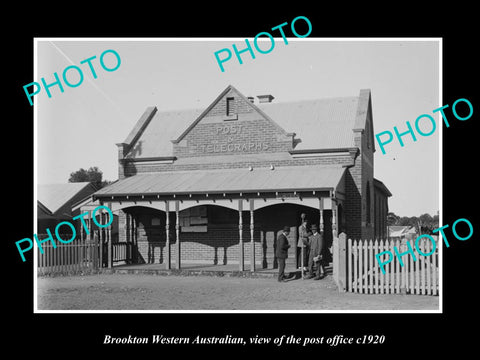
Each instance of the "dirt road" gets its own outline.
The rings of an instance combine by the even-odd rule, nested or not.
[[[321,280],[296,280],[280,283],[273,279],[196,276],[164,276],[113,274],[102,274],[98,275],[44,278],[38,278],[37,304],[39,310],[438,310],[439,296],[399,295],[367,295],[338,292],[331,276]]]

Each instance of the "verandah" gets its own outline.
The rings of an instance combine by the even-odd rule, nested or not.
[[[145,223],[135,210],[141,208],[164,215],[157,220],[155,229],[157,242],[148,244],[148,254],[140,262],[148,263],[157,262],[164,263],[166,269],[181,269],[185,263],[201,263],[200,258],[194,258],[185,259],[182,255],[184,245],[189,245],[193,241],[212,237],[215,233],[215,229],[209,225],[209,234],[195,233],[183,233],[182,211],[199,206],[217,207],[230,214],[230,220],[236,217],[237,225],[230,223],[229,232],[230,237],[235,232],[234,238],[228,245],[236,248],[231,257],[231,250],[228,264],[237,263],[239,271],[249,270],[254,272],[258,267],[264,268],[265,259],[257,259],[261,256],[259,252],[259,246],[265,248],[266,242],[270,242],[270,251],[273,250],[276,232],[286,225],[291,225],[293,231],[299,225],[297,215],[290,215],[289,224],[278,222],[277,215],[272,213],[267,220],[262,212],[273,206],[292,204],[298,207],[298,216],[303,208],[317,213],[316,221],[323,229],[325,216],[327,214],[328,223],[326,227],[332,234],[337,231],[337,210],[336,201],[326,201],[326,197],[305,198],[300,194],[294,199],[279,198],[275,197],[255,199],[223,199],[224,195],[210,196],[209,200],[189,199],[155,201],[127,198],[108,203],[114,211],[124,211],[124,225],[120,232],[124,234],[124,238],[136,246],[141,245],[147,246],[146,242],[139,242],[142,232],[139,232],[139,226],[143,226],[141,222]],[[209,264],[227,264],[216,252],[220,244],[216,244],[212,241],[208,246],[215,247],[215,260]],[[291,257],[295,259],[296,236],[292,236],[291,241],[292,248]],[[154,253],[154,244],[160,248],[160,261]],[[152,228],[142,228],[143,233],[152,233]],[[324,209],[324,202],[328,202],[328,209]],[[187,248],[187,252],[194,252],[194,249]],[[265,223],[270,222],[268,229]],[[157,241],[161,236],[161,242]]]

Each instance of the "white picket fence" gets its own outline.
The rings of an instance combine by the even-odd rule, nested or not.
[[[438,295],[439,289],[439,248],[438,239],[436,248],[432,255],[426,256],[421,255],[416,251],[414,239],[409,241],[415,254],[416,262],[410,254],[405,254],[401,258],[405,266],[402,267],[394,251],[395,245],[400,253],[408,251],[406,240],[357,240],[347,239],[347,285],[346,290],[350,292],[368,294],[407,294]],[[381,270],[375,255],[388,250],[394,255],[393,260],[384,266],[385,275]],[[422,253],[428,254],[434,249],[431,241],[423,238],[419,242],[418,247]],[[386,259],[387,254],[383,254],[380,259]]]

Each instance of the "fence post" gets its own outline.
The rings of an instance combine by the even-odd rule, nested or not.
[[[353,242],[352,250],[353,254],[353,292],[357,293],[358,291],[358,287],[359,283],[358,280],[359,276],[358,272],[359,266],[358,245],[358,241],[355,239]]]
[[[107,252],[108,256],[108,267],[110,270],[113,266],[113,247],[111,235],[111,225],[109,225],[106,230],[106,233],[108,248]]]
[[[406,281],[408,265],[408,257],[405,262],[403,267],[401,267],[401,278],[400,293],[402,294],[406,294],[407,292],[407,288]],[[406,247],[406,242],[409,240],[405,240],[405,244],[401,244],[400,247],[401,245],[402,252],[404,252]]]
[[[92,267],[95,271],[96,270],[98,269],[97,256],[97,254],[99,258],[99,247],[98,250],[98,254],[97,251],[97,245],[100,243],[101,246],[101,244],[98,240],[99,235],[96,230],[95,230],[93,234],[93,239],[94,240],[89,243],[89,248],[91,255],[91,261]]]
[[[352,239],[349,238],[347,241],[347,248],[346,252],[347,262],[347,274],[346,278],[347,284],[347,288],[348,292],[352,292],[352,281],[353,277],[352,272]]]
[[[105,254],[104,253],[104,249],[103,245],[104,243],[102,235],[102,230],[100,229],[98,229],[99,234],[98,239],[99,237],[99,267],[102,268],[104,267],[104,258]]]
[[[440,244],[437,240],[436,242],[436,249],[434,253],[432,255],[432,262],[433,260],[432,266],[433,264],[432,271],[432,283],[433,295],[437,295],[437,275],[438,271],[437,266],[437,256],[439,253],[439,248]]]
[[[347,291],[347,263],[346,238],[346,234],[342,232],[337,239],[336,236],[333,240],[333,272],[334,280],[339,290],[339,291],[343,292]]]

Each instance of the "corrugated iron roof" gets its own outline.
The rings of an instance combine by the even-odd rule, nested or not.
[[[150,122],[132,148],[129,152],[127,158],[139,158],[165,156],[173,156],[173,148],[171,140],[177,139],[184,130],[202,113],[204,109],[190,109],[188,110],[180,110],[160,112],[156,112]],[[130,133],[129,138],[133,136]]]
[[[90,182],[77,182],[75,183],[49,184],[39,184],[37,188],[37,200],[43,204],[51,213],[55,213],[58,209],[64,205],[76,195],[83,189],[88,186],[90,186]]]
[[[341,98],[337,98],[278,103],[261,103],[256,105],[274,121],[287,131],[296,133],[295,138],[302,140],[295,148],[295,150],[350,147],[354,146],[354,134],[352,130],[354,128],[358,103],[358,97],[345,97]]]
[[[354,147],[354,136],[353,129],[355,125],[359,96],[334,98],[277,103],[260,103],[255,105],[282,128],[289,132],[296,133],[295,139],[301,140],[294,149],[298,150]],[[177,139],[206,109],[190,109],[161,112],[157,111],[152,118],[127,155],[128,158],[139,158],[169,156],[173,156],[173,147],[171,141]],[[132,132],[128,138],[133,138]]]
[[[229,169],[202,171],[180,171],[139,174],[120,180],[96,192],[95,196],[100,197],[104,196],[174,194],[205,193],[276,191],[293,191],[336,188],[345,170],[342,166],[294,166],[292,167],[280,167],[273,170],[269,168],[256,168],[251,171],[247,169]]]
[[[410,226],[399,226],[391,225],[393,226],[389,226],[389,236],[392,237],[402,237],[409,233],[415,233],[416,231],[416,229],[414,227]]]
[[[388,228],[392,231],[404,231],[409,229],[411,227],[407,225],[408,226],[392,225]]]

